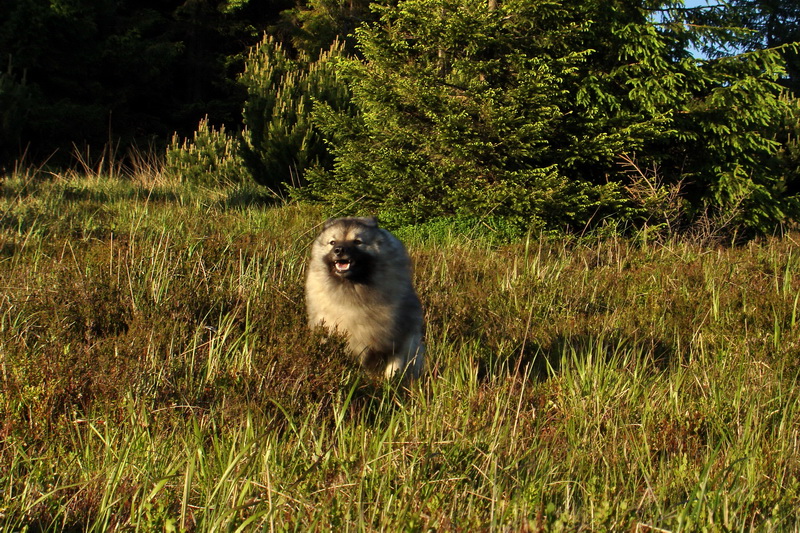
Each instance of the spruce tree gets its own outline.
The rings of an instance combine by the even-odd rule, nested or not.
[[[776,81],[782,70],[780,55],[771,49],[715,61],[696,60],[686,50],[685,29],[657,22],[649,3],[634,0],[592,1],[508,0],[495,4],[474,0],[407,0],[379,9],[379,22],[361,27],[356,33],[363,59],[339,59],[339,70],[349,82],[356,113],[345,113],[324,105],[317,106],[314,118],[328,141],[335,159],[334,170],[317,169],[309,174],[310,187],[298,192],[301,197],[324,199],[338,209],[378,212],[392,224],[416,223],[440,216],[498,216],[524,228],[581,228],[608,218],[635,220],[639,214],[623,193],[629,175],[618,164],[621,156],[634,154],[642,166],[658,168],[664,187],[687,182],[684,192],[694,213],[728,213],[744,225],[764,231],[797,213],[797,198],[787,193],[792,176],[782,175],[772,161],[780,148],[770,126],[784,118],[789,110]]]

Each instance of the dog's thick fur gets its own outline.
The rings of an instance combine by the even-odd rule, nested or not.
[[[422,370],[424,354],[423,333],[423,314],[420,302],[412,285],[410,259],[402,243],[388,231],[379,227],[375,218],[336,218],[325,222],[321,233],[312,244],[306,283],[306,301],[310,327],[314,328],[320,326],[342,333],[347,337],[348,348],[370,375],[382,375],[390,379],[398,378],[406,382],[419,376]]]

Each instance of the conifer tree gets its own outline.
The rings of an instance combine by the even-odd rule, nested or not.
[[[332,61],[342,53],[342,45],[337,41],[315,61],[304,54],[293,60],[280,43],[267,35],[260,45],[252,49],[246,61],[246,67],[239,80],[247,88],[248,96],[244,110],[246,129],[243,134],[242,153],[243,159],[255,181],[279,193],[287,183],[299,184],[306,167],[315,164],[323,164],[328,156],[318,129],[311,122],[311,112],[314,102],[323,102],[338,110],[346,108],[349,102],[348,88],[339,80]]]
[[[343,113],[323,104],[315,109],[316,122],[329,141],[336,162],[332,171],[319,169],[309,174],[310,186],[298,194],[305,198],[322,198],[340,208],[356,205],[365,211],[377,211],[395,225],[418,222],[438,216],[500,216],[522,227],[582,227],[607,217],[637,217],[622,192],[627,174],[619,170],[619,156],[635,153],[640,164],[658,167],[665,185],[691,183],[685,190],[694,212],[732,212],[740,223],[762,230],[797,214],[797,199],[787,193],[787,183],[796,177],[779,173],[772,160],[780,148],[769,127],[789,112],[776,80],[782,71],[780,55],[771,49],[713,61],[693,59],[686,49],[685,29],[657,23],[649,3],[642,0],[583,1],[505,0],[491,7],[485,0],[407,0],[379,9],[379,22],[361,27],[356,33],[364,59],[340,60],[340,71],[349,81],[357,114]]]

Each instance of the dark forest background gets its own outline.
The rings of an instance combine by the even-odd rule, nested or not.
[[[72,144],[100,147],[108,142],[146,146],[152,143],[164,144],[175,131],[186,136],[196,128],[199,120],[207,114],[214,123],[240,124],[244,90],[235,82],[247,48],[257,42],[264,31],[280,32],[281,12],[293,7],[291,1],[247,2],[235,3],[202,0],[149,2],[123,0],[73,1],[13,0],[0,4],[0,57],[4,63],[0,83],[0,107],[2,114],[0,145],[6,159],[26,152],[36,160],[57,150],[70,152]]]

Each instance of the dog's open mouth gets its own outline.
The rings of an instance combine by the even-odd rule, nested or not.
[[[336,260],[334,263],[336,271],[340,273],[351,271],[350,270],[352,264],[350,260]]]

